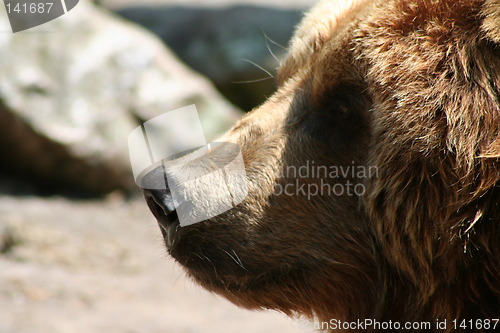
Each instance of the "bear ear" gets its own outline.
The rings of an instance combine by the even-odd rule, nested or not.
[[[483,6],[482,12],[484,19],[482,26],[483,30],[490,39],[497,43],[500,43],[500,0],[486,0]]]

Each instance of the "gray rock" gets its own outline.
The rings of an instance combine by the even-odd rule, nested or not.
[[[127,143],[128,135],[141,121],[186,105],[197,104],[208,141],[223,131],[241,114],[220,96],[209,82],[183,65],[154,37],[142,29],[113,16],[85,1],[81,1],[71,12],[53,21],[28,31],[11,34],[4,7],[0,6],[0,64],[0,149],[2,168],[33,181],[44,182],[50,189],[62,186],[92,193],[104,193],[117,189],[132,190],[135,186],[130,171]]]
[[[115,9],[118,14],[147,28],[156,34],[184,61],[191,67],[211,79],[225,96],[244,109],[250,109],[259,104],[275,90],[275,82],[263,69],[274,75],[287,45],[295,27],[302,17],[304,9],[293,8],[262,7],[251,5],[243,5],[227,7],[213,7],[195,8],[191,6],[173,6],[165,4],[141,5],[122,7]]]

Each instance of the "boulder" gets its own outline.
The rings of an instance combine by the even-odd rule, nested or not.
[[[275,81],[266,71],[274,75],[294,30],[307,6],[298,8],[296,2],[287,5],[285,1],[274,3],[264,3],[260,1],[252,1],[245,4],[227,6],[218,6],[193,7],[190,1],[173,6],[171,1],[151,1],[132,4],[127,2],[120,4],[114,3],[113,10],[120,15],[147,28],[156,34],[184,61],[192,68],[198,71],[212,80],[223,94],[243,109],[248,110],[263,102],[275,89]],[[231,2],[223,1],[225,5],[231,4]]]
[[[240,115],[233,105],[224,100],[208,81],[185,66],[155,37],[138,26],[116,17],[86,1],[81,1],[74,9],[61,17],[38,27],[14,34],[10,30],[4,6],[0,6],[0,47],[0,151],[2,158],[1,168],[10,175],[15,174],[31,181],[42,183],[48,188],[66,187],[76,191],[100,194],[118,189],[129,191],[136,187],[131,175],[127,144],[128,134],[143,121],[172,110],[196,103],[204,127],[206,138],[210,140],[228,128]]]

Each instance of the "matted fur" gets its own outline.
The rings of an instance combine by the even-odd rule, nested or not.
[[[384,0],[379,1],[324,1],[306,17],[296,33],[287,58],[279,72],[279,89],[265,104],[245,116],[223,139],[241,146],[249,182],[249,195],[239,206],[217,217],[179,230],[169,251],[201,285],[246,308],[272,308],[291,314],[304,314],[326,322],[334,318],[347,321],[367,318],[400,322],[500,318],[500,0]],[[357,165],[378,167],[378,177],[364,179],[367,192],[362,196],[279,196],[274,191],[276,184],[285,185],[293,180],[282,175],[287,166],[305,166],[309,161],[328,166]],[[306,184],[318,179],[300,179]]]

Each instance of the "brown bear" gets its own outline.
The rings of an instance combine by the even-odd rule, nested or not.
[[[199,284],[243,307],[276,309],[290,315],[305,315],[317,321],[318,327],[329,331],[480,332],[491,332],[500,330],[500,121],[500,0],[398,0],[350,1],[334,0],[320,2],[305,18],[295,34],[288,56],[278,71],[278,91],[264,104],[246,115],[220,140],[238,145],[245,165],[248,193],[245,199],[233,208],[199,223],[180,227],[170,189],[144,191],[145,198],[160,225],[169,252]],[[211,196],[208,192],[205,203],[210,206]]]

